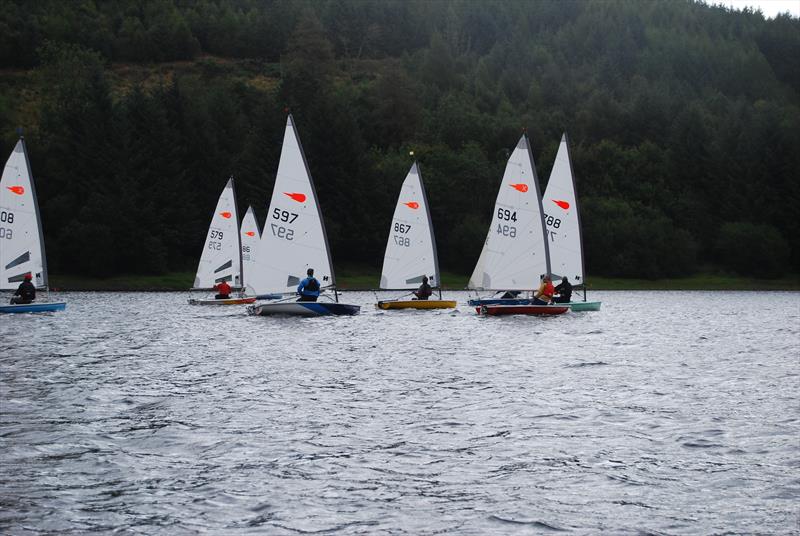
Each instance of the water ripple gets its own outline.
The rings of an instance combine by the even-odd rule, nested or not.
[[[605,533],[620,534],[797,533],[797,505],[800,500],[800,293],[681,292],[597,292],[604,311],[547,318],[483,318],[464,305],[455,311],[375,311],[372,293],[344,293],[344,298],[365,306],[360,317],[300,319],[248,317],[241,308],[188,307],[185,294],[70,293],[65,313],[3,316],[0,325],[0,532],[10,534],[130,533],[135,534],[484,534]]]

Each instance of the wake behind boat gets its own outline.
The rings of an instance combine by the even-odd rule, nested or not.
[[[329,315],[352,315],[360,312],[360,306],[338,303],[338,293],[335,288],[335,280],[325,228],[315,189],[292,117],[288,115],[277,174],[265,225],[258,248],[252,275],[248,275],[248,286],[254,289],[256,295],[276,294],[289,295],[295,294],[301,281],[301,274],[315,271],[319,279],[317,292],[327,289],[333,290],[334,301],[286,301],[249,306],[248,313],[261,316],[278,315],[312,316]]]
[[[27,285],[31,293],[35,293],[34,289],[48,290],[48,275],[41,218],[28,156],[24,139],[21,135],[6,164],[0,182],[0,290],[16,290],[24,280],[30,279],[31,283]],[[0,313],[26,313],[59,311],[66,309],[66,302],[41,302],[25,300],[21,295],[18,300],[27,302],[0,306]]]
[[[380,283],[380,289],[404,290],[417,289],[417,299],[378,300],[376,307],[383,310],[398,309],[444,309],[457,307],[456,301],[441,299],[440,277],[437,252],[428,202],[418,164],[414,161],[402,185],[391,224],[384,259]],[[433,289],[439,287],[439,299],[429,299]]]

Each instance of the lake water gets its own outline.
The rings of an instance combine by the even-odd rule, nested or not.
[[[464,304],[455,311],[375,311],[373,293],[350,292],[342,300],[364,305],[360,316],[304,319],[248,317],[242,307],[191,307],[182,293],[67,293],[68,310],[54,314],[0,316],[0,533],[11,534],[114,532],[129,534],[537,534],[550,532],[636,534],[798,533],[800,494],[800,292],[596,292],[591,298],[604,300],[602,311],[552,317],[479,317]],[[464,303],[467,293],[446,293]]]

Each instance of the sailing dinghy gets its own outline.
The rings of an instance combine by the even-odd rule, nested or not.
[[[250,205],[242,221],[240,231],[240,236],[242,252],[242,267],[243,273],[249,276],[254,273],[257,268],[256,259],[259,253],[259,249],[261,238],[261,232],[256,219],[255,214]],[[280,294],[265,294],[261,295],[255,295],[255,300],[264,299],[262,300],[279,299],[284,297]],[[245,285],[246,288],[253,290],[251,285]]]
[[[321,288],[333,290],[335,301],[301,302],[285,301],[254,305],[248,308],[248,313],[261,316],[278,315],[319,316],[324,315],[354,315],[360,311],[361,306],[339,303],[326,232],[315,189],[292,117],[288,115],[287,122],[277,174],[265,225],[259,246],[252,277],[248,276],[248,285],[253,287],[257,295],[276,293],[294,296],[298,285],[309,268],[314,269]]]
[[[563,314],[570,309],[566,304],[537,305],[529,304],[488,304],[476,307],[478,314],[494,316],[501,315],[538,315],[543,316]]]
[[[242,249],[240,244],[239,227],[239,222],[233,177],[231,177],[220,195],[208,230],[204,249],[200,259],[192,290],[211,290],[215,285],[224,281],[233,287],[242,288]],[[235,305],[246,304],[255,302],[255,297],[239,297],[226,299],[189,299],[189,305]]]
[[[515,291],[519,293],[538,288],[541,277],[550,273],[550,263],[539,186],[527,133],[523,134],[507,163],[496,201],[491,225],[481,254],[468,284],[468,288],[476,290],[492,290],[500,292]],[[483,306],[492,306],[483,314],[544,314],[539,310],[515,308],[530,303],[528,299],[507,299],[494,297],[468,300],[481,313]],[[554,315],[567,311],[564,307],[543,306]],[[512,307],[513,313],[504,313],[502,307]]]
[[[563,276],[568,278],[577,290],[583,289],[583,301],[574,301],[568,304],[572,311],[600,311],[601,301],[586,301],[586,291],[583,246],[576,186],[569,150],[566,132],[562,137],[543,199],[544,215],[549,241],[549,248],[553,281],[555,285]]]
[[[36,288],[48,290],[48,275],[41,219],[27,151],[24,139],[21,135],[5,166],[0,183],[0,290],[16,290],[27,274],[31,274],[32,282]],[[24,313],[57,311],[66,309],[66,302],[34,302],[30,304],[0,305],[0,313]]]
[[[428,276],[430,287],[439,288],[439,299],[415,300],[406,300],[398,299],[377,301],[376,307],[380,309],[437,309],[456,308],[457,302],[441,299],[440,276],[435,241],[429,207],[418,164],[414,162],[403,183],[390,227],[390,232],[385,253],[380,283],[380,288],[387,290],[406,290],[419,288],[424,276]]]

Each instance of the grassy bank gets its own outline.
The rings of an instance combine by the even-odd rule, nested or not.
[[[800,290],[800,273],[778,279],[757,279],[721,274],[713,274],[705,273],[685,278],[652,280],[594,277],[590,279],[590,290]],[[194,276],[194,272],[174,272],[169,274],[151,276],[133,275],[124,275],[101,279],[69,275],[50,275],[51,288],[61,290],[125,291],[184,291],[190,288]],[[358,290],[363,289],[374,289],[378,287],[380,276],[378,270],[355,266],[345,266],[337,270],[337,285],[342,289]],[[465,288],[469,276],[445,272],[442,276],[444,288],[456,290]]]

